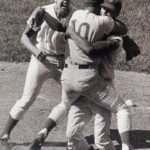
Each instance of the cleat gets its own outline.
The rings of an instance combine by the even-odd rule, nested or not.
[[[125,101],[126,105],[129,107],[137,107],[137,105],[132,101],[134,100],[129,99]]]
[[[91,146],[90,145],[89,150],[94,150],[94,148],[95,147]]]
[[[45,138],[45,135],[42,133],[38,135],[39,137],[35,139],[34,140],[31,144],[30,148],[28,149],[31,150],[41,150],[41,148]]]
[[[7,143],[10,138],[10,135],[8,134],[3,134],[5,135],[1,136],[0,141],[3,141],[1,142]]]
[[[37,138],[31,143],[31,145],[29,149],[30,150],[41,150],[42,145],[43,143],[41,139]]]

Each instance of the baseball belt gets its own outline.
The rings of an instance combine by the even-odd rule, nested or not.
[[[93,69],[98,67],[98,65],[96,64],[90,64],[82,65],[84,64],[80,65],[68,64],[66,64],[65,63],[64,68],[70,68],[83,69]]]

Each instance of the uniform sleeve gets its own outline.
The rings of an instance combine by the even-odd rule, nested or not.
[[[32,28],[34,31],[38,31],[40,29],[41,25],[44,21],[44,13],[43,9],[45,8],[39,7],[37,8],[33,11],[31,15],[27,21],[27,23],[31,29]]]
[[[107,16],[100,16],[99,19],[99,23],[101,28],[102,28],[105,35],[109,35],[112,31],[114,27],[114,23],[113,19]]]

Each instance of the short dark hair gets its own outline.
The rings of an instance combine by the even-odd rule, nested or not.
[[[122,8],[122,4],[121,0],[105,0],[103,4],[101,4],[101,7],[105,8],[107,10],[115,12],[116,15],[119,15]]]

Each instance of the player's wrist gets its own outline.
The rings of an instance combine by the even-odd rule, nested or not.
[[[36,54],[36,58],[41,62],[43,62],[46,58],[47,54],[46,56],[46,52],[41,51],[37,56]]]

